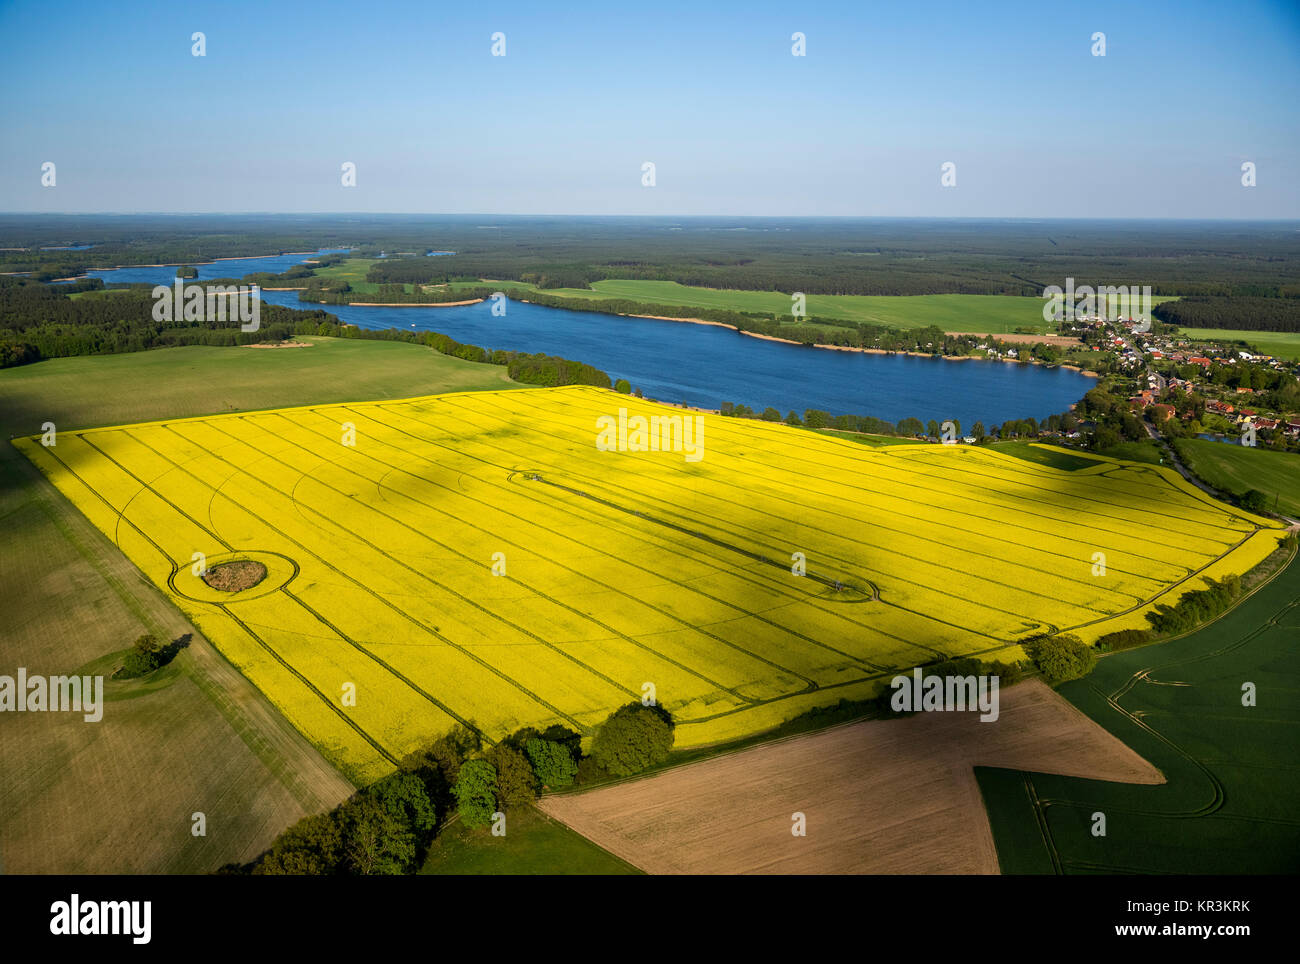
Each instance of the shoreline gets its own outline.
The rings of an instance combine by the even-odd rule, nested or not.
[[[88,278],[91,271],[107,271],[124,270],[136,268],[152,268],[209,265],[227,261],[247,260],[261,258],[307,255],[313,255],[319,252],[281,252],[272,254],[218,258],[206,262],[184,262],[153,264],[138,264],[118,265],[111,267],[94,267],[88,268],[86,273],[75,278]],[[266,289],[270,290],[292,290],[290,289]]]
[[[487,299],[479,298],[464,301],[432,303],[376,303],[352,302],[341,304],[334,304],[321,302],[301,301],[302,304],[309,304],[318,305],[323,308],[355,306],[362,307],[407,307],[418,308],[463,306],[481,303]],[[266,290],[305,290],[303,289],[262,289]]]
[[[842,346],[817,343],[809,344],[781,337],[746,331],[724,323],[694,318],[680,318],[634,314],[618,316],[690,323],[726,328],[748,337],[803,347],[839,351],[886,355],[905,355],[923,358],[939,358],[945,361],[999,361],[1010,364],[1028,364],[1068,369],[1089,377],[1100,378],[1098,373],[1070,364],[1062,363],[1051,366],[1034,359],[995,359],[976,355],[952,356],[921,352],[892,350],[851,346]]]

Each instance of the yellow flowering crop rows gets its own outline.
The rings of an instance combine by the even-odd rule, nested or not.
[[[1072,473],[967,446],[868,446],[766,423],[702,416],[597,389],[574,387],[312,407],[60,433],[56,447],[19,439],[21,449],[309,737],[357,780],[372,780],[413,748],[460,720],[495,740],[521,726],[562,723],[588,733],[615,707],[652,691],[679,721],[678,744],[696,745],[758,732],[811,707],[868,695],[896,671],[947,656],[1015,657],[1029,635],[1070,630],[1090,639],[1117,628],[1146,625],[1142,613],[1213,576],[1245,571],[1277,544],[1272,523],[1214,502],[1167,470],[1108,460]],[[625,415],[696,417],[702,435],[698,461],[679,451],[601,450],[598,429]],[[196,553],[210,566],[238,557],[262,561],[269,574],[259,586],[226,594],[194,575]]]

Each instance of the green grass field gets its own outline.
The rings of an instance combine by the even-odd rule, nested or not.
[[[900,437],[840,431],[833,429],[812,429],[815,433],[843,439],[873,447],[880,447],[898,445],[928,444],[918,439],[907,437]]]
[[[620,875],[640,874],[639,870],[530,806],[509,810],[506,820],[506,835],[494,838],[487,829],[471,830],[456,822],[445,828],[434,843],[420,873],[432,875]]]
[[[1300,333],[1243,331],[1226,329],[1194,328],[1182,328],[1180,333],[1194,340],[1235,342],[1244,341],[1254,346],[1261,352],[1285,359],[1300,360]]]
[[[1160,769],[1168,782],[1158,786],[1130,785],[1007,770],[977,768],[976,773],[989,816],[1003,873],[1138,873],[1239,874],[1294,873],[1300,870],[1300,786],[1295,765],[1300,753],[1300,670],[1295,659],[1295,643],[1300,626],[1300,564],[1294,562],[1223,618],[1182,639],[1106,656],[1090,676],[1061,686],[1064,697]],[[1257,706],[1242,706],[1243,682],[1257,686]],[[1093,836],[1095,813],[1105,814],[1106,835]]]
[[[1292,517],[1300,516],[1300,455],[1193,438],[1174,440],[1180,457],[1192,472],[1214,488],[1239,496],[1253,488],[1268,496],[1268,508],[1273,509],[1276,498],[1277,511]]]
[[[1044,301],[1040,298],[994,295],[940,294],[907,296],[809,295],[806,304],[808,316],[868,323],[897,328],[911,328],[937,325],[946,331],[1012,334],[1017,327],[1031,328],[1040,333],[1048,333],[1056,328],[1041,317]],[[669,281],[618,279],[593,282],[591,289],[561,288],[544,290],[545,295],[585,300],[628,299],[646,303],[786,315],[791,311],[791,295],[779,292],[692,287]],[[355,292],[374,293],[378,286],[363,280],[375,259],[355,258],[317,271],[317,276],[347,280]],[[500,286],[526,290],[538,290],[534,284],[514,281],[496,281]],[[455,282],[452,289],[480,287],[483,282]],[[1171,298],[1153,297],[1153,304]]]
[[[366,275],[371,265],[375,264],[377,259],[353,258],[341,262],[337,264],[324,267],[317,267],[314,273],[318,277],[346,281],[354,291],[365,293],[375,293],[378,289],[378,285],[366,281]]]
[[[908,296],[808,295],[807,301],[808,316],[863,322],[899,328],[909,328],[936,325],[947,331],[988,332],[1011,332],[1018,327],[1032,327],[1044,333],[1051,327],[1042,318],[1043,301],[1037,298],[949,294]],[[626,298],[649,303],[789,315],[792,301],[788,293],[699,288],[666,281],[610,280],[594,282],[590,291],[579,289],[555,289],[544,292],[553,296],[589,299]]]
[[[236,348],[193,346],[105,356],[87,356],[50,360],[0,371],[0,412],[9,435],[34,434],[46,420],[61,428],[76,428],[315,403],[387,399],[454,391],[493,390],[515,387],[502,366],[475,364],[410,343],[304,336],[295,340],[312,343],[310,348]]]
[[[1097,460],[1056,450],[1052,448],[1044,448],[1027,441],[1010,440],[992,443],[988,446],[999,452],[1039,464],[1047,465],[1068,471],[1092,467],[1097,464]]]
[[[1151,440],[1122,442],[1099,453],[1108,457],[1150,464],[1163,464],[1164,453],[1158,444]]]

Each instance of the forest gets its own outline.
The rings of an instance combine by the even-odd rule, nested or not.
[[[442,353],[469,360],[505,366],[514,381],[543,386],[578,384],[611,387],[608,374],[582,362],[544,354],[484,349],[478,346],[462,344],[438,332],[413,332],[401,329],[363,329],[342,323],[327,311],[294,309],[263,304],[260,330],[248,333],[226,322],[155,321],[150,286],[141,285],[74,300],[65,294],[71,286],[52,286],[22,278],[0,277],[0,369],[58,357],[129,352],[189,345],[230,346],[282,341],[301,335],[404,341],[427,345]],[[87,283],[89,291],[102,286],[97,279]]]
[[[1277,298],[1251,297],[1194,296],[1156,305],[1152,310],[1152,315],[1162,322],[1182,327],[1278,332],[1300,332],[1300,297]]]
[[[3,215],[0,226],[0,273],[29,272],[37,281],[76,276],[88,268],[205,261],[332,248],[353,248],[356,255],[386,254],[367,280],[388,285],[486,279],[532,283],[544,288],[581,287],[604,278],[670,280],[689,285],[805,293],[904,295],[940,293],[1040,295],[1043,288],[1073,276],[1078,284],[1151,284],[1154,295],[1300,297],[1300,236],[1291,223],[1137,221],[730,218],[682,218],[381,215],[329,216],[237,215],[172,216]],[[400,255],[432,250],[455,252],[449,256]]]

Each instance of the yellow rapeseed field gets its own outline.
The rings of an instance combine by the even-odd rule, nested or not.
[[[612,710],[652,689],[679,722],[678,745],[697,745],[755,733],[815,706],[870,694],[894,672],[949,655],[1009,659],[1028,636],[1070,630],[1087,639],[1144,622],[1149,606],[1202,586],[1202,576],[1244,572],[1277,546],[1274,524],[1211,500],[1166,469],[1107,460],[1070,472],[973,447],[926,445],[873,448],[780,425],[695,414],[594,388],[570,387],[310,407],[61,433],[49,449],[35,437],[16,444],[311,739],[358,781],[382,776],[404,754],[460,720],[494,740],[522,726],[561,723],[587,733]],[[695,459],[685,450],[635,451],[613,428],[623,415],[696,418]],[[223,594],[195,575],[197,552],[209,568],[229,559],[257,559],[269,573],[257,587]]]

